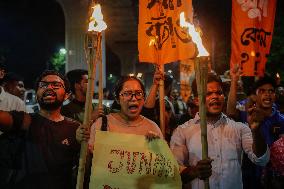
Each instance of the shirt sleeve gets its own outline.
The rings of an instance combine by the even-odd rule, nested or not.
[[[174,132],[171,138],[170,145],[171,150],[174,156],[178,163],[181,167],[186,167],[189,165],[188,160],[189,159],[187,146],[186,145],[186,140],[183,134],[182,129],[181,127],[178,127]]]
[[[25,101],[19,101],[18,106],[17,104],[17,109],[15,110],[19,111],[28,112],[28,110],[24,102]]]
[[[241,137],[243,149],[246,154],[247,154],[249,159],[255,164],[260,166],[264,166],[268,163],[270,155],[270,152],[268,146],[266,147],[267,149],[265,153],[260,157],[257,157],[253,152],[253,140],[252,133],[250,129],[247,125],[244,124],[238,123],[241,124]]]

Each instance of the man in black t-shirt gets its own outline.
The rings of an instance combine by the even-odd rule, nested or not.
[[[76,120],[80,122],[81,123],[83,123],[84,118],[85,106],[87,89],[88,79],[88,71],[86,70],[78,69],[77,69],[69,71],[66,75],[66,76],[70,82],[70,88],[73,96],[70,102],[62,107],[61,113],[65,116]],[[91,115],[91,119],[94,121],[100,116],[109,112],[105,106],[102,110],[98,108],[98,104],[93,104],[93,111]]]
[[[63,101],[68,98],[69,87],[69,83],[67,79],[55,71],[45,71],[39,78],[36,83],[36,89],[37,99],[40,106],[40,112],[37,114],[27,114],[23,112],[18,112],[14,111],[10,112],[0,111],[0,130],[7,135],[14,136],[16,139],[21,138],[21,144],[18,145],[19,152],[15,153],[18,157],[11,161],[7,168],[13,169],[13,173],[6,184],[0,181],[1,188],[48,189],[65,189],[74,188],[75,184],[73,175],[73,167],[77,164],[79,151],[80,147],[76,140],[76,130],[80,124],[73,120],[62,116],[60,112]],[[0,171],[5,165],[0,166]]]

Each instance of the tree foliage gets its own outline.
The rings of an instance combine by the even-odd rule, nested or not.
[[[281,78],[284,78],[284,61],[283,63],[284,55],[284,45],[283,47],[284,41],[284,19],[283,21],[284,14],[280,7],[283,6],[283,2],[279,2],[277,8],[278,8],[276,18],[275,16],[274,31],[272,42],[272,43],[266,66],[266,71],[271,74],[274,75],[278,72],[280,74]]]
[[[59,52],[55,52],[57,53],[54,53],[50,60],[50,62],[52,66],[53,69],[59,72],[64,73],[64,70],[66,62],[66,58],[65,54]]]

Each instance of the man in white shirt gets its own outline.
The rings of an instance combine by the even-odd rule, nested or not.
[[[18,111],[26,111],[25,104],[23,100],[22,100],[18,97],[4,91],[6,90],[2,89],[4,88],[0,86],[0,110],[7,111],[17,110]]]
[[[24,101],[20,99],[20,98],[9,93],[5,92],[4,88],[1,86],[3,81],[3,79],[5,75],[5,67],[3,63],[0,63],[0,99],[0,110],[7,111],[17,110],[18,111],[26,111],[26,109]],[[0,132],[0,136],[2,134],[1,130]]]
[[[264,166],[269,161],[269,151],[258,126],[261,121],[262,117],[256,115],[255,109],[253,107],[249,109],[249,127],[245,124],[236,122],[228,118],[222,111],[224,104],[224,95],[222,89],[222,82],[220,78],[213,74],[209,73],[208,78],[206,99],[207,117],[207,126],[208,148],[209,159],[202,160],[201,134],[200,127],[200,118],[198,113],[193,120],[192,119],[177,128],[174,133],[171,139],[171,149],[180,166],[181,177],[185,188],[190,188],[195,189],[204,188],[204,180],[209,177],[210,189],[242,189],[241,161],[241,156],[244,151],[253,163]],[[196,96],[196,82],[193,86],[193,92]]]

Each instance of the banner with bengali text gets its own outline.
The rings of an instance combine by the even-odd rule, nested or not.
[[[145,139],[145,136],[100,131],[96,131],[96,138],[94,146],[94,154],[92,162],[92,170],[89,188],[92,189],[159,189],[181,189],[181,181],[179,173],[179,167],[170,150],[166,142],[160,139],[154,140],[150,142]]]
[[[232,69],[235,64],[239,64],[243,76],[263,76],[265,72],[265,65],[267,61],[267,57],[269,54],[271,44],[274,25],[274,21],[276,9],[276,0],[251,0],[247,1],[241,0],[232,0],[232,41],[231,58],[230,65]]]
[[[181,12],[185,12],[187,20],[192,21],[193,16],[192,5],[192,0],[176,0],[168,1],[146,0],[139,0],[139,13],[138,36],[138,41],[139,61],[143,62],[159,64],[164,64],[186,59],[191,58],[195,55],[195,48],[189,36],[184,28],[180,27],[179,22],[179,16]]]

